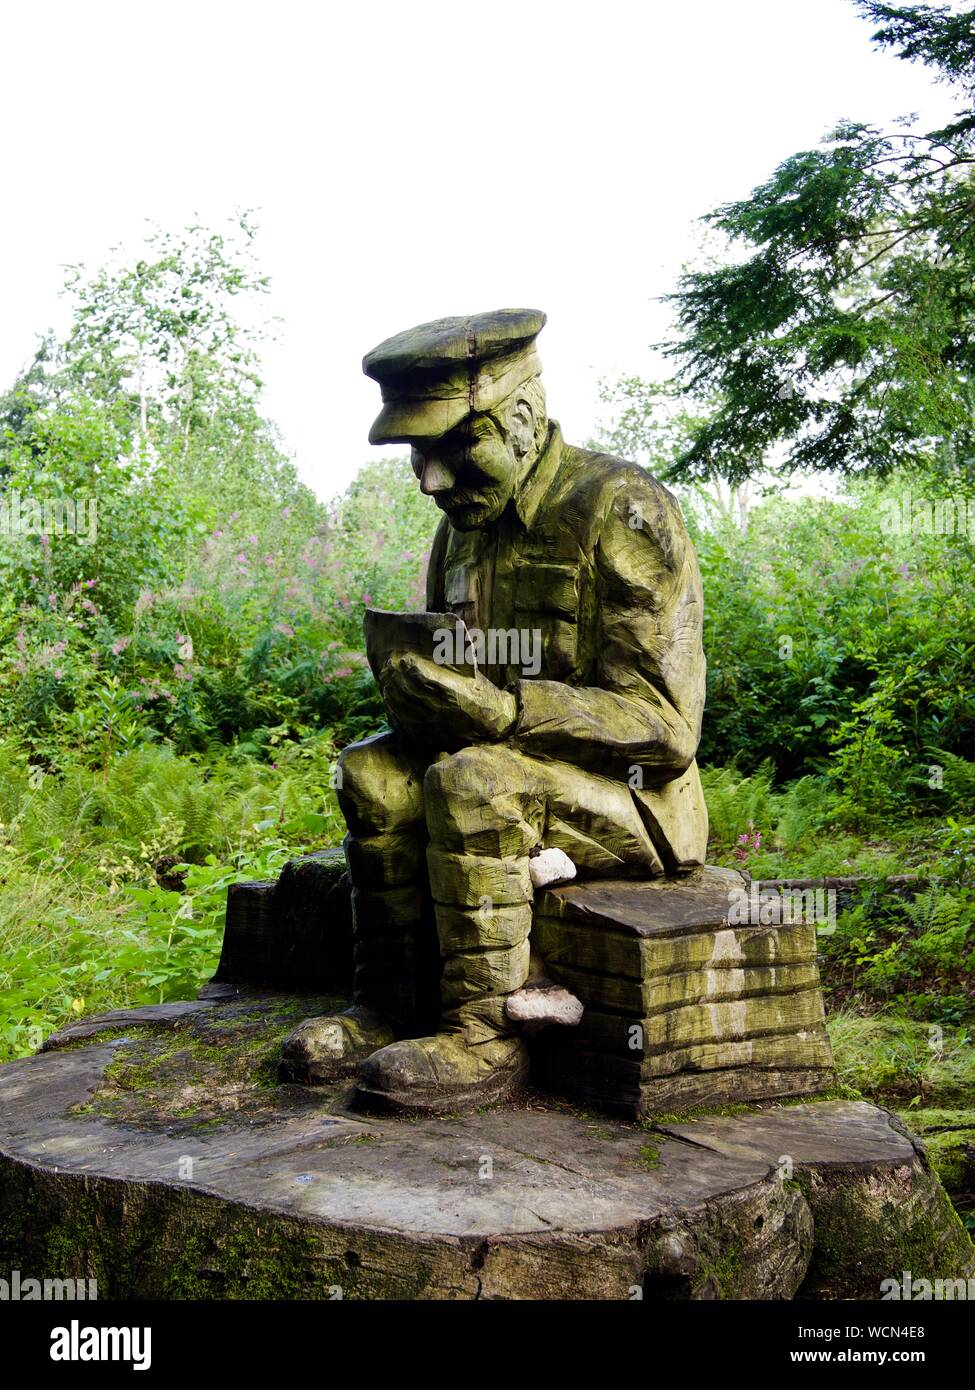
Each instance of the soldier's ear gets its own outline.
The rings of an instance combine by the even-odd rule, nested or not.
[[[531,404],[525,397],[516,397],[509,412],[508,429],[516,455],[520,459],[524,458],[534,446],[536,424],[535,413]]]

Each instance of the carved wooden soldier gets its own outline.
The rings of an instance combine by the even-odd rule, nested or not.
[[[541,656],[527,675],[515,642],[472,676],[413,652],[392,652],[379,675],[391,731],[351,746],[342,753],[340,803],[347,822],[356,948],[355,1000],[347,1013],[302,1024],[307,1045],[317,1046],[318,1074],[357,1072],[360,1097],[385,1107],[448,1111],[501,1098],[527,1075],[526,1047],[506,1016],[505,1002],[528,978],[532,916],[530,857],[539,847],[563,849],[584,877],[647,877],[690,869],[704,861],[708,822],[695,760],[705,699],[701,582],[696,559],[674,496],[637,465],[568,445],[546,411],[535,340],[546,320],[537,310],[504,310],[425,324],[389,339],[365,356],[363,368],[382,388],[383,408],[369,435],[371,443],[407,442],[420,487],[444,513],[428,564],[427,609],[458,614],[475,632],[540,633]]]

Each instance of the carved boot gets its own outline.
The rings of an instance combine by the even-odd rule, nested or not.
[[[360,1067],[355,1099],[360,1105],[384,1110],[437,1113],[470,1109],[504,1099],[529,1079],[529,1057],[522,1039],[514,1034],[504,1008],[507,997],[524,984],[529,968],[530,903],[498,907],[488,913],[437,904],[436,915],[443,959],[441,993],[444,1010],[439,1031],[432,1036],[395,1042],[372,1054]],[[482,949],[468,949],[476,941]]]
[[[360,1062],[376,1050],[392,1042],[397,1034],[390,1020],[361,1005],[354,1005],[343,1013],[314,1017],[304,1020],[286,1039],[283,1045],[279,1072],[283,1080],[317,1085],[353,1075]]]

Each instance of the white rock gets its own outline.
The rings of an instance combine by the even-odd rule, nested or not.
[[[576,875],[576,868],[568,855],[558,848],[550,848],[529,859],[529,870],[532,884],[536,889],[574,879]]]
[[[516,991],[507,998],[505,1007],[508,1017],[515,1021],[535,1026],[529,1030],[549,1024],[558,1024],[564,1026],[577,1026],[583,1016],[584,1007],[579,999],[562,987],[549,984],[535,987],[528,986]]]

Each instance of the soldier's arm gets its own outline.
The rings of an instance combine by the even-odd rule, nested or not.
[[[612,478],[599,502],[603,517],[596,557],[600,609],[595,627],[597,683],[583,688],[552,681],[520,679],[515,686],[519,712],[511,741],[528,753],[560,759],[610,775],[626,776],[628,767],[639,766],[649,778],[665,780],[686,770],[696,753],[703,707],[705,666],[701,642],[702,606],[698,567],[676,501],[639,469],[625,469]]]

